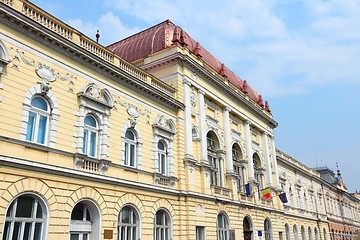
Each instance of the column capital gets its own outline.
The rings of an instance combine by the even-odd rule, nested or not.
[[[204,96],[205,95],[205,91],[201,89],[198,89],[198,93]]]
[[[229,106],[225,106],[223,107],[224,111],[226,111],[230,112],[231,110]]]
[[[251,125],[251,121],[247,119],[243,122],[245,122],[245,124]]]
[[[183,84],[185,85],[189,85],[187,86],[191,87],[191,80],[186,77],[183,77]]]

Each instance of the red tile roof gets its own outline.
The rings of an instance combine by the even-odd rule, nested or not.
[[[263,108],[269,112],[270,112],[269,106],[267,102],[263,103],[262,97],[251,87],[247,84],[246,80],[241,79],[191,37],[180,27],[174,24],[169,20],[165,21],[145,30],[110,45],[107,48],[130,62],[143,58],[145,58],[149,55],[158,52],[171,46],[174,44],[180,44],[189,49],[190,52],[199,57],[209,66],[243,92]]]

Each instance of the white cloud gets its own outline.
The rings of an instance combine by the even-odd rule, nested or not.
[[[94,22],[84,22],[80,19],[72,19],[68,20],[68,24],[75,28],[79,30],[90,38],[95,39],[95,35],[97,30],[101,31],[100,32],[100,37],[99,42],[104,45],[108,45],[124,38],[139,31],[140,29],[136,27],[128,27],[122,22],[118,16],[115,16],[112,12],[108,12],[101,15],[99,19]]]

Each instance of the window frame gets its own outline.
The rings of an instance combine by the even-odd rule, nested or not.
[[[79,240],[83,240],[98,239],[100,238],[100,229],[101,217],[99,208],[92,200],[88,199],[83,199],[76,202],[70,214],[69,237],[70,240],[72,235],[77,235]],[[77,219],[73,219],[73,213],[76,208],[79,204],[83,205],[82,220]],[[89,216],[89,219],[86,217]]]
[[[166,142],[162,140],[159,140],[158,143],[158,149],[157,147],[158,155],[158,172],[163,175],[168,175],[168,158],[167,156],[168,154]],[[164,148],[162,149],[160,149],[159,145],[162,144]]]
[[[237,184],[237,191],[240,192],[244,192],[245,180],[244,176],[243,175],[244,166],[242,166],[241,162],[242,154],[240,146],[236,143],[235,142],[232,146],[232,155],[233,165],[233,169],[235,176],[236,179],[235,180]]]
[[[125,205],[120,211],[119,213],[117,225],[117,234],[118,232],[117,239],[120,240],[127,240],[129,239],[127,235],[129,227],[130,229],[130,234],[131,232],[130,240],[136,240],[140,239],[141,221],[140,215],[135,207],[131,205]],[[130,222],[128,223],[122,222],[122,214],[125,208],[128,208],[130,211]],[[122,232],[123,234],[123,228],[125,228],[125,235],[123,239],[123,237]],[[134,233],[135,231],[135,235],[133,235]]]
[[[41,96],[37,95],[36,95],[32,98],[28,118],[28,123],[27,127],[26,140],[32,142],[43,145],[47,145],[48,137],[49,124],[50,112],[50,105],[47,99]],[[41,99],[46,105],[46,110],[34,106],[33,101],[36,99]],[[42,122],[41,124],[43,118],[45,118],[44,129],[40,130],[42,127]],[[38,140],[42,138],[43,139],[42,143],[40,140]],[[33,118],[33,120],[32,121],[29,119]],[[38,136],[41,134],[43,136]]]
[[[125,133],[124,148],[124,165],[129,167],[136,168],[137,168],[137,137],[134,130],[130,128],[128,128]],[[127,132],[131,133],[134,139],[131,139],[127,137]],[[133,158],[131,158],[131,151],[133,151]],[[132,164],[130,163],[133,162]]]
[[[230,225],[228,217],[223,213],[222,212],[217,215],[216,224],[217,240],[229,240],[230,236]],[[222,225],[223,226],[219,226],[219,219]]]
[[[219,157],[217,156],[216,149],[216,145],[213,133],[208,132],[206,139],[207,143],[207,157],[210,168],[210,185],[213,186],[221,187],[222,183],[222,179],[221,166],[220,167],[221,162]]]
[[[164,209],[158,209],[154,216],[154,229],[153,227],[154,240],[168,240],[172,239],[172,221],[170,216],[168,212]],[[160,215],[161,215],[161,224],[157,224],[158,213]]]
[[[264,221],[264,239],[267,240],[272,240],[273,238],[272,230],[272,226],[270,221],[267,217]]]
[[[83,154],[84,154],[88,156],[96,158],[98,153],[99,133],[99,126],[98,119],[92,115],[91,114],[87,114],[84,119],[84,123],[83,140]],[[95,123],[95,127],[88,124],[86,124],[86,120],[88,117],[93,119]],[[92,138],[93,134],[95,135],[94,139],[95,139],[93,144],[92,142]]]
[[[40,228],[41,228],[39,237],[38,239],[47,239],[47,234],[46,234],[48,226],[48,214],[49,210],[43,199],[37,195],[32,193],[24,193],[19,195],[12,200],[8,206],[5,217],[5,220],[3,230],[3,239],[13,239],[14,229],[16,223],[21,223],[18,227],[18,238],[22,239],[24,238],[24,234],[26,230],[26,225],[31,224],[31,229],[28,228],[30,235],[31,240],[35,239],[34,235],[36,230],[36,225],[41,224]],[[32,198],[31,215],[30,217],[17,217],[16,215],[18,211],[18,204],[19,198],[29,197]],[[39,207],[41,207],[41,217],[37,217]],[[7,227],[7,222],[9,224]],[[23,207],[23,205],[20,206]]]

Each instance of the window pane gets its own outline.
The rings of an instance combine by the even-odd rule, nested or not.
[[[35,115],[36,117],[35,113],[31,112],[29,112],[28,122],[27,125],[27,129],[26,140],[31,141],[33,140],[34,125],[35,121]]]
[[[84,122],[85,124],[92,127],[96,127],[97,126],[96,121],[92,116],[86,116]]]
[[[131,144],[130,147],[130,166],[135,166],[135,146]]]
[[[87,152],[88,135],[88,130],[86,129],[84,129],[83,144],[83,153],[86,154]]]
[[[158,148],[161,150],[165,150],[165,148],[164,144],[160,141],[158,143]]]
[[[14,209],[14,205],[16,201],[13,201],[10,206],[7,212],[6,217],[9,217],[13,215]]]
[[[5,222],[5,224],[3,236],[3,240],[9,239],[8,233],[9,235],[10,231],[9,233],[10,226],[10,223],[9,222]]]
[[[35,225],[34,240],[41,240],[42,226],[44,225],[41,223],[36,223]]]
[[[83,234],[83,240],[88,240],[88,234]]]
[[[70,240],[79,240],[79,234],[71,234],[71,236]]]
[[[127,227],[123,226],[121,228],[121,240],[126,240],[126,228]]]
[[[131,209],[130,211],[129,207],[124,207],[121,211],[121,223],[130,223],[130,213]]]
[[[132,212],[133,220],[132,218],[132,223],[137,224],[138,222],[136,214],[134,210]]]
[[[17,207],[16,212],[16,217],[24,217],[31,218],[31,216],[33,205],[34,200],[32,197],[26,196],[20,196],[18,199]]]
[[[78,203],[74,208],[71,215],[71,219],[74,220],[83,220],[83,216],[84,206],[82,203]]]
[[[30,235],[31,235],[30,230],[31,232],[31,225],[33,224],[29,223],[25,223],[25,226],[23,239],[27,239],[25,240],[29,239]]]
[[[127,143],[125,143],[125,160],[124,164],[127,165],[129,165],[128,157],[129,153],[128,154],[129,148],[129,144]]]
[[[164,174],[166,174],[166,166],[165,155],[162,155],[161,157],[162,171],[161,173]]]
[[[131,240],[131,236],[132,232],[131,227],[128,227],[127,230],[127,240]]]
[[[37,142],[43,144],[45,143],[45,138],[47,122],[47,117],[43,116],[40,116],[39,127],[38,131]]]
[[[135,140],[135,138],[133,132],[129,130],[127,130],[125,136],[127,139],[131,140]]]
[[[37,208],[36,218],[42,218],[43,217],[43,213],[42,208],[40,204],[39,205],[38,203]]]
[[[89,151],[90,149],[89,155],[91,156],[95,156],[96,150],[96,134],[95,132],[91,132],[90,147]]]
[[[86,218],[84,218],[88,221],[90,221],[91,220],[90,216],[90,212],[88,208],[86,206],[85,208],[86,214]]]
[[[21,227],[21,223],[19,222],[15,222],[14,226],[13,235],[13,239],[20,239],[20,235],[21,231],[20,229]]]
[[[158,225],[162,225],[162,217],[163,215],[161,211],[158,211],[156,215],[156,224]]]
[[[47,111],[47,104],[45,100],[39,97],[35,97],[36,98],[32,99],[31,104],[33,107],[46,111]]]

